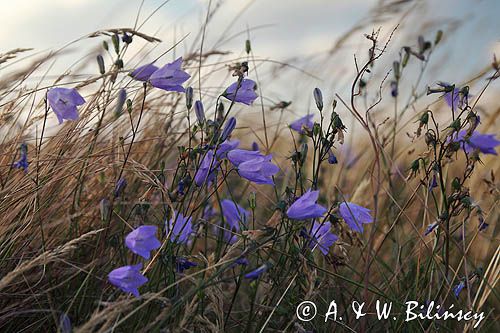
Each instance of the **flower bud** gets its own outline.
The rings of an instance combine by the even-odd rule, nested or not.
[[[251,44],[250,40],[246,40],[245,45],[245,49],[247,54],[249,54],[251,51]]]
[[[115,118],[117,118],[121,115],[123,107],[125,103],[127,95],[126,90],[123,88],[119,90],[117,100],[117,104],[115,110]]]
[[[188,110],[190,110],[192,106],[193,96],[193,88],[191,87],[187,87],[185,91],[186,102],[186,106]]]
[[[105,66],[103,57],[99,53],[96,58],[98,65],[100,74],[104,74],[105,72]]]
[[[229,118],[225,125],[222,133],[220,138],[220,142],[223,142],[230,136],[236,125],[236,120],[234,117],[230,117],[232,118]]]
[[[313,95],[316,103],[316,105],[319,111],[322,111],[323,109],[323,99],[321,90],[319,88],[315,88],[313,91]]]
[[[200,126],[205,122],[205,117],[204,108],[202,102],[199,100],[198,99],[195,103],[195,112],[198,122]]]
[[[249,196],[248,202],[249,200],[249,206],[252,210],[256,208],[257,204],[256,203],[256,196],[255,192],[251,192]]]
[[[107,42],[105,41],[103,41],[102,45],[104,49],[104,50],[108,51],[109,50],[109,46]]]
[[[458,177],[455,177],[453,180],[451,185],[452,185],[453,190],[457,192],[460,191],[461,187],[461,185],[460,181]]]
[[[132,101],[129,99],[128,98],[126,102],[127,106],[127,111],[130,115],[132,112]]]
[[[112,37],[112,43],[114,47],[114,49],[117,55],[118,53],[119,55],[120,47],[120,42],[117,34],[114,34]]]

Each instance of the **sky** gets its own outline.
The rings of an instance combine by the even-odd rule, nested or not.
[[[500,58],[500,22],[497,15],[500,11],[500,0],[408,0],[399,12],[392,15],[386,8],[383,21],[373,21],[375,5],[392,1],[374,0],[272,0],[233,0],[223,1],[211,0],[211,11],[218,9],[207,27],[204,49],[218,48],[230,52],[229,58],[243,56],[245,40],[250,33],[253,51],[256,57],[274,62],[259,64],[260,78],[265,84],[267,98],[271,101],[299,99],[305,90],[310,92],[316,85],[327,91],[346,92],[354,72],[354,53],[361,59],[367,52],[368,44],[363,34],[380,28],[382,37],[386,39],[398,23],[399,27],[392,39],[378,74],[386,72],[396,58],[401,47],[406,45],[415,46],[418,35],[423,34],[431,41],[438,29],[443,29],[446,36],[434,56],[436,60],[428,65],[433,77],[423,76],[424,84],[431,84],[439,80],[451,82],[463,82],[490,63],[494,53]],[[34,52],[58,48],[91,32],[104,28],[133,27],[142,0],[32,0],[14,1],[0,0],[0,12],[4,13],[2,19],[8,28],[0,30],[0,53],[19,47],[35,48]],[[187,33],[186,41],[161,60],[168,61],[185,53],[194,42],[207,13],[209,0],[169,0],[139,30],[158,37],[164,42],[152,50],[149,59],[163,52]],[[144,0],[139,20],[139,24],[165,1],[159,0]],[[344,43],[339,52],[331,53],[332,47],[347,32],[361,22],[364,26]],[[87,39],[74,45],[77,53],[99,46],[101,39]],[[69,66],[76,55],[72,53],[58,61],[52,71]],[[304,71],[292,70],[284,74],[278,70],[278,63],[284,63]],[[216,43],[222,38],[237,35],[225,43]],[[308,92],[305,104],[310,103],[311,97]]]

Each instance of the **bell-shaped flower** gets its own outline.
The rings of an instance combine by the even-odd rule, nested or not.
[[[244,162],[239,164],[237,168],[240,176],[257,184],[265,184],[274,185],[274,180],[273,182],[272,176],[280,170],[279,167],[270,162],[272,157],[271,155],[263,156],[264,157],[259,156],[253,159]]]
[[[249,161],[258,157],[265,157],[258,151],[250,150],[238,149],[234,149],[227,154],[227,157],[232,164],[236,167],[237,167],[242,163]]]
[[[192,217],[185,217],[182,213],[174,212],[174,214],[167,224],[167,229],[166,231],[167,235],[170,234],[170,240],[175,243],[181,244],[185,244],[188,242],[189,238],[193,231],[192,226]]]
[[[316,221],[313,225],[312,229],[309,235],[311,239],[309,245],[311,249],[319,248],[320,251],[326,256],[328,253],[331,246],[338,240],[338,236],[334,234],[330,231],[331,226],[330,222],[321,223]]]
[[[227,242],[231,244],[235,242],[237,238],[234,232],[237,232],[241,230],[240,224],[245,225],[249,219],[250,213],[238,204],[228,199],[221,200],[221,205],[222,215],[229,228],[224,232],[224,236]]]
[[[139,81],[148,81],[153,73],[157,71],[158,67],[152,64],[147,64],[142,66],[141,66],[136,69],[130,73],[130,76]]]
[[[287,211],[287,216],[291,219],[299,220],[303,220],[313,218],[318,218],[323,216],[327,210],[326,208],[316,203],[319,195],[319,191],[313,191],[309,190],[300,197],[291,205]]]
[[[112,271],[108,274],[108,278],[109,282],[120,289],[125,292],[132,293],[134,296],[139,297],[139,293],[138,288],[147,282],[148,280],[145,276],[141,274],[140,269],[142,268],[142,264],[135,265],[129,266],[124,266],[116,269]]]
[[[205,155],[195,175],[194,180],[197,186],[201,187],[205,183],[209,183],[214,179],[217,162],[215,158],[214,159],[214,154],[212,150],[209,150]]]
[[[479,150],[482,154],[488,154],[497,155],[495,148],[500,145],[500,141],[496,139],[495,134],[482,134],[477,132],[473,132],[471,136],[467,138],[467,130],[463,130],[452,140],[455,142],[459,142],[463,143],[463,148],[465,152],[470,153],[475,150]]]
[[[231,101],[242,103],[247,105],[251,105],[258,96],[255,91],[256,87],[256,83],[249,79],[242,79],[240,86],[238,81],[230,85],[223,94],[224,97]]]
[[[368,224],[373,222],[373,218],[370,213],[371,211],[364,207],[348,202],[342,202],[339,207],[339,212],[344,220],[352,230],[361,233],[363,232],[363,224]]]
[[[159,240],[156,237],[157,227],[149,225],[140,226],[128,234],[125,239],[125,243],[128,248],[134,253],[139,255],[146,259],[150,259],[150,251],[160,248],[161,244]]]
[[[170,91],[184,92],[185,90],[182,84],[190,78],[190,75],[181,69],[182,61],[182,57],[180,57],[173,62],[168,64],[167,64],[154,72],[149,78],[149,82],[155,87],[163,90]]]
[[[67,88],[57,87],[49,90],[47,94],[47,98],[50,106],[56,115],[58,120],[60,124],[65,120],[77,120],[79,117],[78,113],[77,106],[83,105],[85,101],[75,88]]]
[[[314,123],[312,120],[314,116],[313,114],[309,114],[295,121],[290,124],[290,128],[300,133],[304,133],[304,128],[306,128],[310,130],[312,130]]]

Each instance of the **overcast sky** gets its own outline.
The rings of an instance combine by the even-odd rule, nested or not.
[[[354,71],[353,54],[366,55],[367,43],[362,34],[381,27],[383,37],[387,37],[396,24],[401,24],[384,60],[389,67],[403,45],[415,45],[419,32],[432,40],[438,28],[446,30],[445,39],[435,55],[436,61],[431,66],[433,77],[424,78],[426,84],[439,80],[451,82],[461,82],[490,62],[495,51],[500,57],[500,21],[497,16],[500,11],[500,0],[466,0],[412,1],[384,22],[367,22],[366,26],[347,41],[342,52],[331,57],[328,52],[340,37],[363,19],[373,14],[372,9],[380,0],[254,0],[228,0],[219,9],[207,29],[205,50],[209,49],[222,37],[244,32],[241,36],[219,45],[220,49],[231,52],[234,57],[243,56],[243,47],[246,36],[245,30],[250,27],[254,53],[258,57],[287,63],[302,68],[317,77],[313,78],[296,72],[296,82],[290,86],[290,76],[272,75],[272,67],[262,68],[262,80],[270,79],[265,94],[272,100],[289,100],[297,98],[303,89],[311,90],[315,86],[340,91],[348,85]],[[31,47],[38,51],[56,48],[98,29],[117,27],[133,27],[141,0],[32,0],[14,1],[0,0],[0,8],[4,29],[0,30],[0,52],[19,47]],[[157,49],[157,54],[166,51],[173,41],[189,33],[185,43],[175,51],[177,56],[182,54],[192,43],[205,17],[208,5],[208,0],[171,0],[154,14],[141,29],[145,33],[158,36],[164,41]],[[156,0],[145,0],[139,20],[139,24],[164,1]],[[96,38],[77,45],[83,48],[98,46],[101,41]],[[403,13],[414,4],[414,9],[401,20]],[[165,61],[170,60],[175,56],[171,53],[166,55]],[[212,11],[220,1],[212,0]],[[237,15],[246,8],[242,16]],[[227,31],[228,25],[234,21]]]

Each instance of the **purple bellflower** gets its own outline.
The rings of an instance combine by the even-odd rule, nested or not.
[[[255,159],[259,157],[266,157],[263,155],[258,151],[250,150],[238,149],[234,149],[227,154],[227,157],[232,164],[236,167],[237,167],[242,163]]]
[[[464,281],[460,281],[457,285],[453,287],[453,292],[455,296],[456,297],[458,298],[461,292],[464,288],[465,287],[465,283]]]
[[[318,218],[323,216],[327,210],[326,208],[316,203],[319,195],[319,191],[313,191],[309,190],[300,197],[289,207],[287,211],[287,215],[290,219],[299,220],[303,220],[313,218]]]
[[[368,224],[373,222],[373,218],[370,213],[371,211],[364,207],[348,202],[342,202],[339,207],[340,214],[344,220],[352,230],[361,233],[363,232],[363,224]]]
[[[27,145],[24,143],[23,142],[20,146],[20,159],[12,164],[13,169],[14,168],[23,169],[26,174],[28,171],[28,167],[29,163],[27,159]]]
[[[424,233],[424,236],[427,236],[429,234],[439,226],[439,223],[437,222],[432,222],[434,223],[429,224],[426,229]]]
[[[230,117],[226,122],[221,135],[220,140],[221,141],[223,142],[226,141],[231,134],[234,129],[235,129],[236,124],[236,120],[234,117]]]
[[[338,162],[337,158],[332,151],[333,150],[329,150],[328,155],[329,155],[328,158],[328,163],[331,164],[338,164]]]
[[[290,124],[290,128],[300,133],[304,133],[303,127],[304,128],[308,128],[306,129],[312,130],[314,123],[312,120],[314,116],[314,114],[309,114],[295,121]]]
[[[153,73],[157,71],[158,67],[152,64],[147,64],[142,66],[141,66],[136,69],[130,73],[130,76],[139,81],[148,81]]]
[[[83,105],[85,102],[84,98],[79,94],[77,90],[73,88],[69,89],[69,88],[56,87],[51,89],[47,92],[47,98],[50,106],[56,115],[60,125],[65,120],[77,120],[79,117],[78,113],[77,106]]]
[[[246,279],[255,280],[257,279],[270,268],[268,264],[263,264],[263,265],[256,269],[248,273],[244,276]]]
[[[72,331],[72,326],[71,321],[68,315],[64,312],[60,315],[59,320],[59,329],[61,333],[71,333]]]
[[[338,236],[334,234],[330,231],[331,226],[330,222],[321,223],[315,222],[312,228],[310,235],[311,241],[309,245],[311,249],[319,248],[323,255],[327,255],[331,246],[338,240]]]
[[[447,104],[451,107],[453,112],[455,112],[457,108],[458,107],[462,108],[462,104],[460,100],[460,89],[456,88],[453,89],[455,90],[446,93],[444,94],[444,98]]]
[[[210,183],[214,179],[217,162],[214,157],[214,154],[212,150],[209,150],[205,155],[195,175],[194,180],[198,187],[202,187],[205,182]]]
[[[195,267],[198,265],[195,263],[190,261],[184,257],[176,257],[176,270],[178,273],[182,273],[186,270],[193,267]]]
[[[128,234],[125,239],[125,244],[133,253],[137,254],[146,259],[150,259],[150,251],[160,248],[161,244],[159,240],[156,237],[157,227],[149,225],[140,226]]]
[[[188,242],[189,238],[193,231],[192,228],[192,217],[187,218],[181,213],[175,212],[171,219],[168,222],[166,231],[167,235],[170,233],[170,240],[175,243],[181,244],[185,244]]]
[[[264,157],[259,156],[253,159],[243,162],[238,165],[238,173],[241,177],[251,181],[257,184],[265,184],[274,185],[274,180],[273,182],[272,176],[280,170],[278,166],[274,165],[271,161],[272,155],[262,156]]]
[[[118,267],[120,268],[115,269],[108,274],[108,278],[109,282],[120,289],[125,292],[132,293],[134,296],[139,297],[138,287],[139,287],[149,281],[145,276],[141,274],[140,269],[142,268],[142,264],[137,264],[137,265]]]
[[[256,83],[249,79],[243,79],[238,89],[238,81],[230,85],[223,94],[224,97],[231,101],[242,103],[247,105],[251,105],[258,96],[255,92],[256,87]]]
[[[182,61],[182,57],[180,57],[173,62],[168,64],[167,64],[156,71],[150,76],[149,81],[154,87],[167,91],[171,91],[184,92],[185,90],[182,84],[190,78],[190,75],[181,69]]]
[[[217,158],[221,159],[226,157],[227,153],[235,149],[239,146],[240,142],[241,141],[234,139],[236,140],[227,140],[220,144],[216,152],[216,154]]]
[[[226,223],[229,225],[229,230],[224,230],[224,236],[227,242],[231,244],[237,240],[237,236],[233,232],[240,231],[240,223],[246,225],[249,218],[250,213],[242,207],[236,203],[227,199],[223,199],[221,203],[222,214]]]
[[[497,155],[495,148],[500,145],[500,141],[496,139],[495,134],[483,134],[475,132],[468,138],[466,138],[466,129],[459,132],[457,137],[452,139],[455,142],[462,142],[465,152],[470,153],[477,149],[484,154],[488,154]]]

